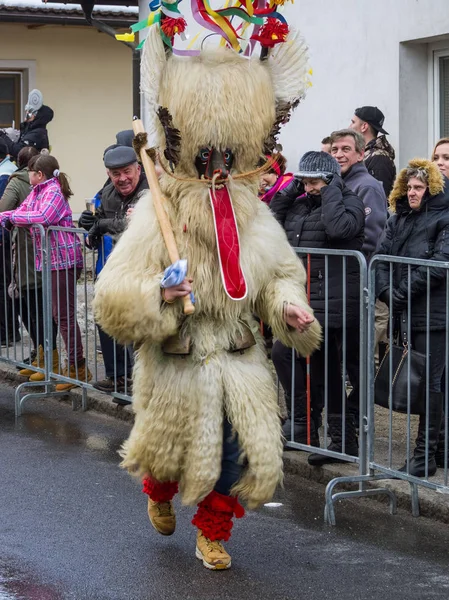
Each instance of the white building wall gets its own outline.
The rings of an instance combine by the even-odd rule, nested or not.
[[[449,0],[303,0],[295,0],[294,4],[286,4],[284,13],[291,26],[300,29],[308,43],[313,74],[313,85],[304,101],[296,110],[289,124],[285,126],[280,138],[291,170],[295,170],[300,157],[306,150],[319,149],[321,139],[334,130],[348,126],[355,108],[365,105],[376,105],[384,112],[386,128],[390,141],[397,151],[397,164],[402,167],[412,156],[429,154],[437,135],[433,127],[433,115],[428,112],[433,103],[433,85],[430,66],[430,48],[437,42],[449,49]],[[191,39],[197,32],[198,28],[190,16],[188,20]],[[141,0],[141,10],[146,11],[147,0]]]

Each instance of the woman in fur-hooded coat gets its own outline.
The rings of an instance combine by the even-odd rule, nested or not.
[[[190,60],[166,54],[156,27],[151,28],[145,45],[142,68],[142,86],[154,115],[158,110],[162,123],[155,122],[159,148],[165,148],[165,156],[159,155],[166,172],[159,180],[180,256],[186,258],[196,300],[194,315],[185,318],[180,301],[169,305],[162,300],[160,284],[165,269],[170,263],[149,192],[140,197],[127,230],[123,234],[96,283],[94,307],[96,319],[104,330],[124,345],[133,343],[138,347],[133,384],[135,424],[122,452],[124,467],[137,476],[149,475],[159,481],[178,481],[184,504],[196,504],[213,490],[221,471],[223,423],[226,414],[238,438],[245,467],[233,490],[253,508],[270,499],[282,476],[282,442],[275,387],[254,313],[270,324],[276,337],[306,357],[320,345],[320,326],[316,321],[301,335],[286,324],[283,315],[286,301],[311,312],[305,293],[305,272],[267,206],[258,200],[258,175],[238,179],[233,177],[254,170],[277,122],[286,117],[286,106],[299,98],[305,84],[304,47],[284,46],[266,61],[247,60],[228,49],[209,50]],[[195,164],[200,148],[231,149],[234,159],[228,184],[239,234],[240,266],[246,280],[246,296],[240,300],[232,300],[223,287],[208,185],[200,179]],[[182,339],[192,339],[191,353],[183,358],[163,354],[164,340],[180,333]],[[257,343],[243,352],[230,352],[235,342],[249,326]],[[298,75],[295,88],[290,73],[296,64]],[[276,104],[282,107],[282,114],[276,115]]]
[[[390,263],[378,262],[376,273],[376,291],[379,298],[391,307],[395,330],[403,336],[403,341],[411,344],[412,349],[429,356],[429,376],[427,382],[429,393],[428,415],[425,409],[420,416],[418,434],[413,455],[402,469],[415,476],[421,477],[433,475],[438,466],[444,466],[444,450],[438,463],[436,454],[440,432],[444,399],[441,384],[446,362],[447,295],[446,290],[447,270],[443,268],[411,265],[410,270],[408,264],[393,264],[393,285],[390,291]],[[399,173],[390,197],[390,209],[394,214],[388,219],[385,238],[378,253],[388,255],[449,262],[449,180],[441,174],[436,164],[424,159],[414,159]],[[408,314],[410,309],[411,330],[407,331]],[[423,195],[418,205],[417,192]],[[423,396],[423,407],[427,403]],[[426,445],[428,454],[426,459]]]

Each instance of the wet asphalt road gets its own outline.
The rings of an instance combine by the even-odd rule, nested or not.
[[[270,600],[377,599],[388,600],[449,599],[449,526],[422,519],[413,519],[406,511],[390,517],[385,506],[371,500],[343,501],[337,508],[337,529],[323,525],[324,487],[290,477],[275,499],[282,506],[262,509],[237,522],[232,540],[228,545],[233,557],[233,568],[226,572],[208,572],[194,556],[194,530],[190,523],[193,509],[178,506],[178,529],[171,539],[158,536],[147,521],[146,500],[138,484],[118,468],[117,450],[130,429],[128,424],[94,413],[72,412],[70,405],[53,400],[32,400],[25,408],[25,415],[15,424],[12,390],[0,383],[0,524],[0,600],[166,600]]]

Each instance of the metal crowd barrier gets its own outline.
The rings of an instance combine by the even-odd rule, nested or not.
[[[369,267],[369,295],[368,318],[369,329],[368,352],[368,384],[367,388],[369,412],[368,418],[369,430],[368,438],[370,443],[368,450],[370,474],[379,473],[384,477],[392,478],[408,482],[411,488],[412,512],[415,516],[419,516],[418,486],[422,486],[444,494],[449,494],[448,476],[449,352],[449,262],[377,255],[372,260]],[[425,355],[425,370],[423,397],[425,406],[423,411],[425,452],[424,459],[424,477],[411,476],[408,458],[412,456],[415,443],[414,437],[418,426],[419,415],[411,414],[411,397],[412,391],[410,377],[412,356],[410,352],[406,356],[403,367],[407,373],[407,411],[403,414],[393,411],[392,401],[389,402],[389,408],[381,408],[375,405],[375,383],[374,346],[370,341],[374,340],[375,298],[376,268],[382,263],[388,266],[389,276],[389,292],[394,292],[393,273],[395,266],[406,267],[407,303],[404,315],[400,317],[400,325],[405,333],[411,348]],[[438,467],[435,475],[429,474],[430,456],[429,449],[432,406],[431,405],[430,359],[434,364],[439,352],[443,372],[439,384],[443,409],[439,438],[439,450],[444,455],[443,466]],[[411,279],[413,271],[418,268],[425,272],[425,289],[426,319],[425,332],[419,332],[413,317],[413,307],[417,300],[411,295]],[[431,299],[436,290],[431,286],[430,269],[437,269],[442,277],[441,282],[445,298],[444,305],[445,327],[434,332],[430,324],[431,312]],[[395,397],[391,386],[395,378],[392,355],[390,352],[385,360],[388,361],[390,374],[389,398]],[[388,342],[391,349],[395,342],[393,338],[394,326],[392,310],[390,313]],[[414,337],[420,333],[425,335],[425,348],[416,348]],[[397,431],[402,432],[405,443],[398,448]],[[436,345],[435,334],[439,335],[442,348]],[[376,437],[375,433],[382,427],[381,436]],[[401,470],[405,463],[405,471]]]
[[[16,390],[16,416],[20,415],[26,399],[58,394],[63,396],[69,390],[57,391],[60,385],[66,383],[83,389],[81,404],[84,411],[87,407],[87,389],[94,389],[93,384],[105,377],[103,361],[97,360],[100,349],[98,330],[93,320],[91,305],[95,275],[95,267],[98,251],[90,249],[86,244],[85,231],[75,228],[50,227],[45,230],[41,225],[35,225],[30,228],[15,228],[10,232],[1,228],[0,269],[0,360],[21,369],[29,369],[29,375],[42,374],[37,381],[31,381],[24,377],[24,382]],[[109,394],[120,403],[131,402],[132,387],[128,378],[124,376],[124,385],[118,386],[117,363],[124,364],[127,373],[132,369],[132,348],[123,349],[110,339],[109,350],[109,366],[114,387]],[[70,244],[70,235],[76,235],[82,244],[83,268],[77,271],[66,269],[58,271],[51,271],[51,253],[50,232],[58,232],[61,238],[53,252],[68,251]],[[67,347],[72,349],[76,359],[68,360]],[[52,295],[52,277],[56,279]],[[36,257],[39,263],[40,270],[36,270]],[[64,326],[68,334],[64,342]],[[77,359],[83,357],[84,365]],[[34,357],[37,362],[30,366]],[[72,402],[74,409],[76,404],[74,398]],[[10,294],[17,296],[11,299]]]
[[[396,496],[392,490],[377,485],[379,481],[393,479],[405,481],[411,486],[413,515],[419,515],[418,488],[423,486],[442,493],[449,493],[448,477],[449,433],[449,263],[396,257],[375,256],[368,267],[362,254],[355,251],[331,250],[301,248],[296,250],[310,276],[312,262],[319,256],[324,260],[321,289],[324,308],[323,325],[323,369],[316,371],[313,355],[309,360],[300,362],[294,351],[290,353],[292,383],[284,385],[292,418],[288,447],[342,460],[357,465],[358,473],[351,476],[332,478],[326,489],[325,520],[332,525],[336,522],[334,504],[339,499],[384,494],[388,496],[391,514],[396,512]],[[16,414],[20,415],[26,399],[66,393],[54,387],[64,383],[82,388],[82,408],[87,409],[87,391],[105,375],[102,361],[97,360],[99,336],[91,311],[97,252],[86,246],[86,236],[84,230],[35,225],[30,228],[17,228],[10,232],[1,229],[0,252],[0,360],[21,369],[29,367],[33,350],[37,351],[36,364],[29,369],[38,380],[25,382],[16,389]],[[425,476],[418,478],[400,467],[412,454],[417,417],[411,414],[410,403],[411,385],[407,392],[408,408],[404,415],[375,405],[376,349],[376,269],[381,263],[389,265],[390,290],[394,290],[393,269],[398,265],[406,265],[408,287],[406,328],[413,338],[413,321],[411,317],[414,300],[411,295],[410,278],[414,268],[421,267],[427,274],[425,294],[427,305],[426,342],[425,436],[429,440],[430,403],[429,376],[433,334],[429,327],[431,300],[430,269],[444,269],[446,327],[444,331],[444,374],[441,381],[444,392],[444,413],[440,445],[444,454],[443,464],[432,477],[429,472],[430,456],[428,448],[425,453]],[[327,450],[331,410],[332,377],[335,373],[335,364],[330,362],[330,349],[336,350],[330,319],[329,304],[334,293],[329,288],[329,273],[337,265],[341,271],[341,323],[337,349],[340,374],[339,392],[341,400],[341,453]],[[83,265],[81,274],[67,269],[54,273],[51,269],[50,232],[60,232],[61,245],[68,249],[70,234],[78,235],[82,247]],[[111,395],[116,399],[131,401],[131,390],[126,375],[132,364],[132,349],[120,347],[112,340],[108,360],[114,385]],[[297,441],[294,428],[296,370],[299,366],[304,369],[303,383],[306,395],[307,440]],[[354,264],[356,268],[357,299],[358,315],[350,328],[347,306],[353,299],[354,287],[348,292],[348,270],[354,275]],[[358,448],[356,455],[347,452],[346,424],[357,412]],[[320,437],[311,441],[313,394],[320,398],[321,425],[315,420]],[[356,383],[359,391],[356,404],[347,399],[348,393]],[[334,492],[337,485],[356,484],[356,490]],[[118,363],[124,370],[124,389],[118,387]],[[394,371],[390,352],[390,371],[389,398],[393,390]],[[390,310],[389,325],[389,346],[393,345],[393,317]],[[70,370],[67,366],[67,346],[76,358]],[[66,293],[67,289],[74,292],[71,299]],[[411,365],[409,361],[405,367],[410,374]],[[52,289],[52,277],[58,282]],[[402,437],[398,440],[398,432],[402,427]],[[316,390],[322,388],[322,398]],[[68,315],[65,324],[62,314]]]
[[[323,290],[325,313],[322,320],[323,334],[324,364],[324,401],[322,415],[322,423],[319,448],[310,444],[298,443],[295,439],[293,418],[289,439],[286,443],[286,447],[326,456],[347,462],[357,463],[359,474],[351,477],[333,479],[327,486],[326,493],[325,520],[331,524],[336,524],[334,502],[347,497],[357,497],[377,495],[388,495],[390,503],[390,510],[393,514],[396,510],[396,500],[391,490],[384,488],[368,489],[365,479],[371,477],[368,460],[369,435],[374,433],[368,427],[367,367],[372,355],[367,351],[372,345],[367,340],[367,291],[367,266],[365,258],[361,252],[346,250],[299,248],[295,251],[303,260],[307,273],[307,281],[309,287],[311,263],[314,257],[324,257]],[[330,260],[341,269],[341,301],[342,309],[340,333],[341,337],[340,355],[341,387],[342,452],[338,453],[328,450],[329,436],[328,426],[329,406],[329,338],[332,329],[329,325],[329,298],[335,294],[328,286]],[[348,295],[347,273],[349,260],[357,264],[358,288],[358,312],[357,327],[348,327],[349,318],[347,313]],[[359,447],[357,457],[346,453],[346,420],[355,418]],[[313,395],[313,357],[307,360],[307,426],[311,422],[311,395]],[[297,362],[296,352],[292,350],[291,403],[291,415],[295,415],[295,378]],[[350,492],[345,491],[334,493],[334,487],[342,483],[358,483],[358,489]],[[350,388],[358,384],[358,402],[350,407]],[[358,361],[358,373],[354,371],[354,360]],[[358,382],[350,381],[351,377],[358,377]],[[348,369],[351,373],[347,381]],[[354,352],[358,344],[359,351]]]
[[[366,296],[367,350],[366,395],[366,410],[360,424],[366,434],[366,455],[360,447],[360,472],[358,476],[338,477],[329,482],[326,491],[325,519],[332,525],[336,523],[334,505],[337,499],[368,496],[381,493],[388,494],[390,501],[390,513],[395,514],[397,505],[396,494],[391,489],[371,487],[384,480],[401,480],[410,484],[412,515],[419,516],[419,486],[425,487],[444,494],[449,494],[448,478],[449,350],[449,262],[377,255],[371,260],[368,272],[369,278]],[[395,344],[402,353],[403,360],[393,366],[393,353],[387,351],[384,368],[388,367],[387,394],[380,393],[377,400],[387,404],[387,408],[376,405],[376,378],[379,374],[376,363],[376,270],[380,264],[388,264],[389,280],[388,295],[391,302],[395,288],[393,273],[396,264],[406,267],[406,276],[401,272],[401,282],[407,286],[407,306],[396,314],[390,309],[389,320],[388,349],[392,349]],[[425,286],[421,297],[425,296],[426,307],[425,348],[419,348],[422,355],[424,388],[411,383],[412,357],[410,350],[415,350],[415,337],[419,331],[413,317],[413,306],[418,300],[411,295],[411,276],[415,268],[421,268],[421,276],[425,271]],[[430,473],[431,455],[429,444],[431,440],[430,369],[430,358],[443,352],[444,368],[440,382],[441,389],[440,396],[444,411],[439,436],[440,463],[434,476]],[[445,327],[440,329],[440,347],[434,345],[435,339],[430,324],[432,289],[430,275],[431,268],[442,271],[441,283],[445,293]],[[410,463],[415,443],[414,439],[420,417],[424,421],[423,435],[425,451],[423,476],[415,476],[410,473]],[[399,407],[392,404],[399,394],[395,387],[400,376],[398,366],[402,368],[406,383],[406,402]],[[413,395],[424,400],[425,407],[417,414],[412,414],[412,392],[416,392],[417,386],[422,392]],[[358,490],[333,493],[337,485],[358,483]],[[401,337],[397,341],[393,335],[399,329]],[[362,453],[367,458],[362,462]]]

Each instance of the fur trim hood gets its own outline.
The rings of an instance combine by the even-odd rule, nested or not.
[[[443,192],[444,188],[444,179],[436,164],[426,159],[415,158],[408,162],[408,166],[400,171],[395,181],[393,189],[389,197],[389,207],[392,212],[397,212],[397,206],[403,198],[407,196],[407,179],[406,174],[408,168],[417,168],[425,170],[428,176],[428,185],[430,197],[434,197]]]

